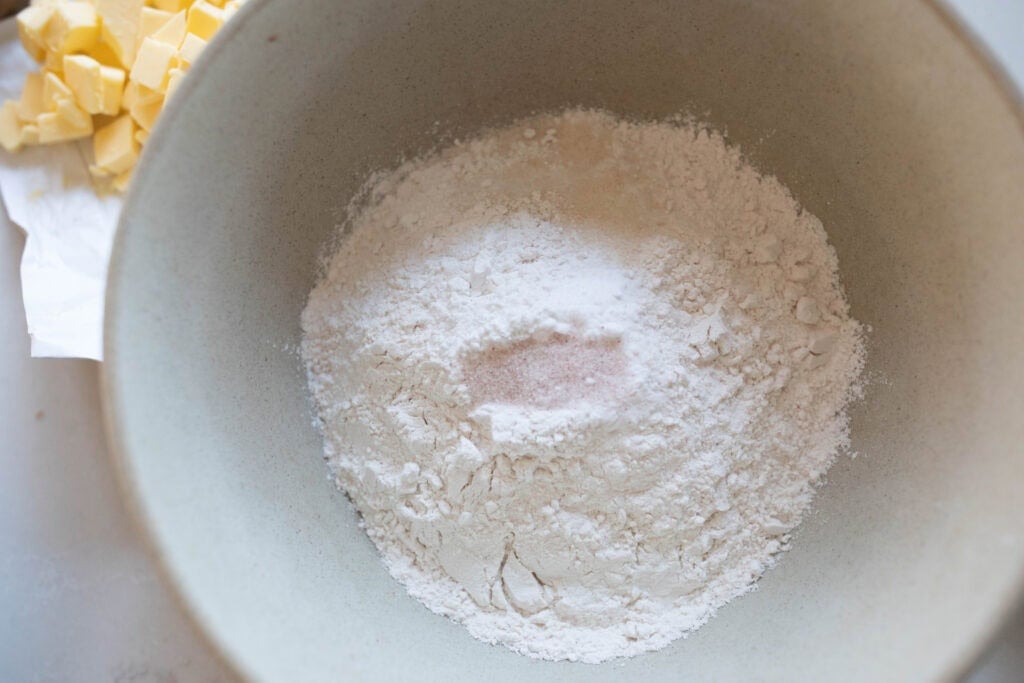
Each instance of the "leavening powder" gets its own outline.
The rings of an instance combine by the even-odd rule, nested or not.
[[[854,396],[863,357],[860,325],[851,319],[837,276],[837,261],[819,219],[805,212],[776,179],[758,174],[719,134],[686,122],[633,124],[594,111],[571,111],[522,121],[371,178],[360,204],[351,206],[348,229],[302,316],[304,357],[329,463],[393,576],[425,606],[464,625],[474,637],[535,657],[596,662],[658,649],[701,625],[724,603],[748,591],[787,543],[832,459],[847,443],[846,403]]]

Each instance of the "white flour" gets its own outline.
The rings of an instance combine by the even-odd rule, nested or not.
[[[601,113],[577,111],[531,119],[379,176],[303,314],[304,353],[325,439],[326,456],[394,577],[429,608],[464,624],[475,637],[536,657],[596,662],[660,648],[704,623],[720,605],[751,589],[802,518],[818,480],[846,440],[845,408],[863,361],[859,325],[849,318],[822,223],[802,210],[775,179],[759,175],[715,133],[678,123],[633,125]]]

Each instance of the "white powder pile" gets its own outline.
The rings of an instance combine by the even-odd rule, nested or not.
[[[760,175],[715,133],[682,123],[632,125],[599,112],[574,111],[527,120],[376,177],[303,315],[304,354],[323,432],[327,458],[393,576],[426,606],[465,625],[474,636],[530,656],[596,662],[657,649],[703,624],[722,604],[751,589],[802,518],[818,481],[848,437],[844,410],[862,365],[862,340],[837,281],[837,260],[819,220],[805,212],[775,179]]]

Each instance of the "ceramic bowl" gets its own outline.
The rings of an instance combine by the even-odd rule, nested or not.
[[[128,197],[111,266],[103,375],[111,439],[128,491],[162,565],[199,626],[239,674],[265,681],[677,681],[681,680],[892,681],[952,679],[966,671],[1020,594],[1024,556],[1024,129],[1020,102],[941,7],[919,0],[691,0],[687,2],[610,0],[392,0],[252,0],[207,50],[154,132]],[[853,409],[853,457],[838,460],[792,547],[754,593],[736,600],[692,636],[655,653],[595,666],[535,661],[472,639],[463,628],[426,610],[389,577],[346,500],[328,478],[296,350],[300,314],[342,210],[367,173],[449,137],[565,106],[598,107],[643,120],[690,112],[726,132],[758,168],[776,174],[828,228],[855,317],[871,326],[868,397]]]

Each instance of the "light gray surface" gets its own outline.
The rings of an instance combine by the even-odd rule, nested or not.
[[[159,577],[124,509],[104,443],[100,419],[96,363],[89,361],[30,359],[21,306],[17,264],[24,242],[22,234],[0,213],[0,502],[0,681],[136,681],[140,683],[229,680],[226,672],[191,628]]]
[[[102,443],[95,386],[96,365],[82,361],[29,360],[18,299],[17,258],[23,241],[15,231],[0,223],[0,457],[0,499],[6,503],[0,525],[0,672],[5,680],[85,680],[186,681],[223,680],[228,676],[190,629],[157,577],[122,509]],[[964,2],[966,16],[996,42],[996,50],[1011,59],[1018,73],[1024,73],[1019,34],[1024,18],[1022,3]],[[1021,680],[1024,675],[1024,620],[1018,619],[1009,639],[1000,646],[972,681],[986,683]]]

